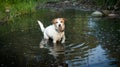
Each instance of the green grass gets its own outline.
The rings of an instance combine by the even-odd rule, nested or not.
[[[35,2],[30,1],[30,2],[25,3],[27,2],[25,2],[21,3],[23,2],[16,4],[15,3],[11,9],[10,16],[14,17],[25,14],[30,13],[35,11]]]
[[[0,10],[1,8],[0,13],[0,20],[1,20],[7,16],[5,15],[7,15],[9,14],[5,12],[7,9],[10,10],[9,15],[10,16],[8,20],[13,20],[13,18],[18,16],[30,13],[35,12],[36,11],[35,7],[36,7],[38,3],[38,6],[43,6],[46,2],[51,1],[56,1],[57,2],[61,0],[0,0]]]
[[[1,7],[0,16],[0,20],[4,18],[5,18],[6,14],[7,15],[9,14],[5,12],[7,9],[10,10],[9,15],[10,16],[9,20],[12,20],[14,17],[22,15],[29,13],[35,12],[35,10],[36,2],[32,0],[30,0],[27,2],[15,2],[17,1],[13,2],[15,1],[11,1],[5,0],[7,1],[0,1],[0,9]]]

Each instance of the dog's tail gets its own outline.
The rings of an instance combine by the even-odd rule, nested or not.
[[[44,32],[45,27],[43,26],[42,22],[38,20],[38,23],[40,27],[42,32]]]

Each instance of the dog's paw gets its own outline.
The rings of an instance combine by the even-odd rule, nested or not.
[[[42,45],[40,45],[40,48],[44,48],[44,46]]]
[[[66,43],[64,42],[66,41],[61,41],[62,44]]]

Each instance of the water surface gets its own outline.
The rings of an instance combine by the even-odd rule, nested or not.
[[[71,9],[41,9],[36,12],[18,17],[15,17],[12,21],[6,24],[2,25],[0,25],[0,64],[1,67],[55,67],[59,66],[68,67],[119,67],[120,59],[120,44],[119,46],[120,40],[120,19],[106,18],[94,18],[90,16],[91,12],[77,10]],[[58,17],[63,17],[67,19],[65,23],[66,24],[66,28],[65,32],[66,36],[66,43],[64,44],[56,44],[58,45],[54,46],[51,40],[48,44],[48,47],[44,48],[39,48],[40,43],[43,37],[43,35],[41,31],[37,22],[37,20],[41,20],[43,23],[45,27],[51,24],[52,19]]]

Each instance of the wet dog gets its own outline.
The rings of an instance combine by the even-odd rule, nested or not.
[[[42,22],[38,20],[38,23],[40,27],[42,32],[43,32],[45,42],[46,40],[46,43],[49,39],[49,38],[53,39],[53,43],[55,44],[58,42],[56,41],[61,41],[61,43],[65,43],[65,31],[64,33],[65,27],[65,23],[64,25],[65,19],[63,18],[56,18],[52,20],[52,22],[53,24],[48,26],[48,27],[45,28],[42,23]]]

